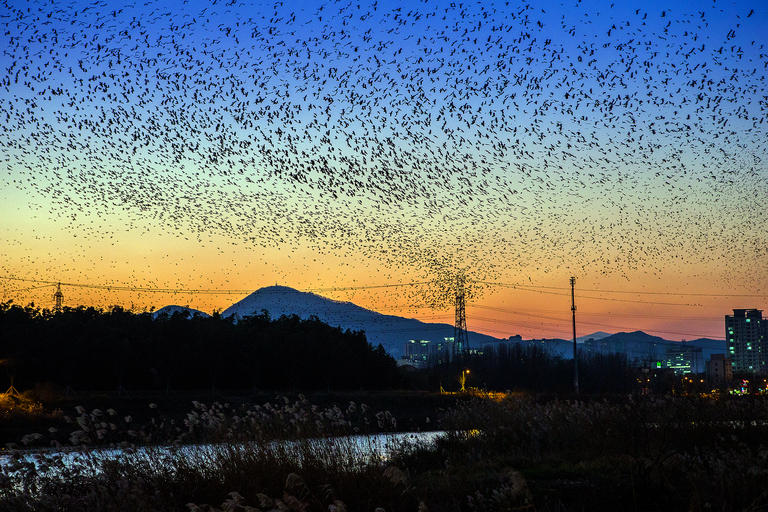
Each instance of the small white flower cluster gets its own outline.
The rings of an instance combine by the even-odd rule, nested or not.
[[[80,404],[74,408],[75,415],[61,417],[64,424],[49,428],[43,433],[30,433],[21,438],[20,443],[26,447],[46,445],[58,448],[65,446],[105,446],[121,447],[144,444],[183,444],[203,442],[293,439],[391,431],[396,429],[397,421],[389,411],[372,412],[368,405],[351,402],[343,409],[334,404],[323,408],[314,404],[301,394],[296,401],[284,397],[259,405],[246,405],[234,407],[227,403],[215,402],[209,405],[198,401],[192,401],[192,408],[179,424],[161,412],[155,403],[148,404],[149,419],[136,424],[131,415],[120,416],[114,408],[88,410]],[[14,448],[16,444],[8,444],[7,448]]]
[[[305,397],[300,395],[298,400],[292,402],[286,397],[261,405],[245,406],[236,409],[229,405],[216,402],[209,406],[199,402],[193,402],[193,410],[189,412],[183,422],[186,431],[179,437],[182,442],[223,439],[227,440],[240,439],[263,439],[296,438],[317,436],[340,435],[370,431],[372,422],[370,409],[367,405],[350,402],[344,411],[336,405],[323,408],[313,404]],[[374,416],[379,430],[389,431],[396,428],[396,421],[389,411],[382,411]]]
[[[27,434],[22,437],[21,442],[23,445],[27,446],[31,444],[33,444],[40,440],[44,437],[42,434],[38,433],[30,433],[32,434]]]
[[[396,418],[388,411],[380,411],[376,413],[377,424],[380,430],[392,430],[396,429],[397,425]]]
[[[75,415],[71,416],[64,415],[60,417],[63,425],[49,427],[45,433],[31,433],[24,436],[19,440],[24,447],[31,447],[45,445],[56,448],[67,446],[89,446],[93,445],[122,446],[133,444],[146,444],[160,440],[167,441],[170,425],[163,421],[156,421],[154,417],[148,424],[139,428],[132,426],[133,418],[129,416],[120,417],[115,409],[109,408],[104,411],[97,408],[89,411],[84,407],[79,405],[74,408]],[[12,449],[17,446],[13,443],[8,443],[6,447]],[[151,410],[154,404],[149,404]]]

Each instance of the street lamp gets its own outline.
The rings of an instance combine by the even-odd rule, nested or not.
[[[14,385],[14,377],[12,373],[10,376],[10,387],[1,395],[7,396],[11,396],[16,397],[20,396],[20,394]],[[12,363],[12,359],[0,359],[0,366],[10,365]]]
[[[466,378],[470,371],[469,369],[464,369],[461,373],[459,379],[461,387],[461,391],[464,392],[465,390],[465,386]]]

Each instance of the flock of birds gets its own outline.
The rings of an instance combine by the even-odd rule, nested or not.
[[[768,145],[768,50],[759,30],[768,20],[766,10],[712,4],[706,8],[638,9],[606,3],[594,9],[574,0],[562,2],[416,2],[395,6],[374,1],[243,3],[214,1],[202,9],[185,2],[150,1],[120,5],[104,2],[3,2],[0,17],[0,86],[0,184],[32,192],[49,211],[86,240],[122,234],[108,219],[118,218],[124,230],[162,230],[213,244],[222,238],[255,249],[309,247],[317,252],[371,258],[385,268],[406,268],[452,287],[457,272],[474,283],[534,271],[624,275],[697,265],[715,266],[723,283],[768,255]]]

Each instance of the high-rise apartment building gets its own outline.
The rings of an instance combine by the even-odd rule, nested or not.
[[[728,357],[731,359],[734,373],[741,373],[764,374],[768,373],[768,319],[764,320],[762,316],[762,311],[757,309],[733,309],[734,315],[725,315],[726,343],[728,350]]]

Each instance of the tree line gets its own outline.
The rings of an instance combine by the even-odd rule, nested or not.
[[[375,347],[368,343],[363,332],[345,330],[327,325],[315,317],[302,319],[294,315],[272,319],[266,311],[235,321],[218,315],[187,317],[183,314],[163,315],[153,318],[152,313],[136,313],[117,306],[106,309],[81,307],[52,310],[0,302],[0,376],[4,373],[22,390],[40,383],[49,383],[75,389],[230,389],[303,390],[384,389],[399,386],[399,377],[395,361],[381,346]]]
[[[492,390],[517,390],[560,393],[573,391],[573,360],[551,355],[539,346],[522,343],[500,343],[486,345],[481,354],[468,354],[421,371],[418,386],[436,387],[440,386],[447,390],[455,390],[460,386],[459,379],[463,371],[470,370],[465,376],[465,387]],[[636,371],[630,367],[624,354],[581,354],[578,361],[580,390],[587,393],[625,393],[638,389]]]

